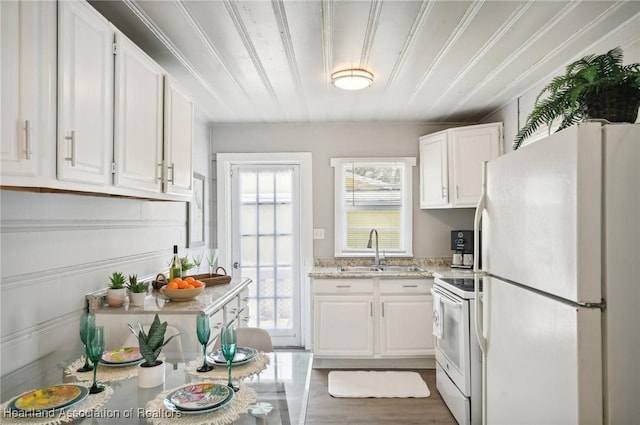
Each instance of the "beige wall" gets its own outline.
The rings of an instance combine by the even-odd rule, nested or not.
[[[314,240],[314,257],[332,257],[334,252],[334,176],[330,161],[331,157],[378,157],[409,156],[418,158],[418,137],[457,125],[455,124],[427,124],[398,122],[388,123],[366,122],[368,123],[306,124],[221,125],[213,125],[211,131],[212,153],[311,152],[313,157],[313,206],[313,227],[325,229],[325,240]],[[449,248],[450,230],[455,229],[471,229],[473,222],[473,209],[419,210],[419,160],[413,171],[413,248],[415,257],[447,256],[451,252]]]

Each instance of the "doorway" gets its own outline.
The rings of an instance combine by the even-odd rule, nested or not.
[[[312,263],[312,254],[309,249],[311,220],[311,208],[302,208],[304,198],[309,197],[310,189],[304,197],[305,176],[310,176],[305,167],[305,158],[293,159],[290,154],[259,154],[219,154],[217,158],[218,172],[218,193],[227,198],[224,204],[219,197],[218,229],[220,254],[220,263],[230,266],[233,278],[246,277],[252,279],[249,289],[250,327],[258,327],[268,330],[275,346],[304,346],[303,330],[305,326],[307,289],[308,287],[306,275]]]

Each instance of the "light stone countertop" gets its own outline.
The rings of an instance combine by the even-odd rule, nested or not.
[[[369,272],[357,271],[340,271],[339,266],[372,266],[373,262],[372,258],[319,258],[315,259],[315,264],[308,276],[315,279],[344,278],[366,278],[379,277],[385,279],[397,278],[404,279],[415,279],[430,278],[434,276],[434,273],[447,273],[451,271],[449,257],[437,257],[433,258],[388,258],[384,265],[391,266],[397,265],[404,266],[417,266],[423,269],[423,271],[384,272],[376,271]]]
[[[162,295],[158,290],[153,290],[146,298],[144,306],[137,307],[130,304],[123,307],[111,307],[104,303],[104,296],[98,293],[95,293],[87,295],[91,312],[105,314],[141,314],[156,313],[169,314],[200,313],[211,314],[221,308],[251,283],[251,279],[247,278],[232,279],[230,283],[205,287],[204,292],[192,300],[186,301],[173,301]]]

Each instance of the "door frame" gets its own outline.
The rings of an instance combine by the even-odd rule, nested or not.
[[[310,349],[311,342],[309,340],[311,322],[310,315],[310,281],[308,274],[313,266],[313,221],[312,194],[312,154],[308,152],[286,152],[282,153],[215,153],[216,171],[217,205],[217,247],[219,248],[218,263],[228,270],[232,270],[231,246],[231,169],[233,165],[264,164],[286,164],[299,166],[300,176],[300,272],[299,276],[300,286],[300,342],[306,349]]]

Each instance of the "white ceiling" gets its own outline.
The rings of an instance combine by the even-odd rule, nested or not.
[[[637,42],[640,35],[640,1],[388,1],[375,0],[347,1],[335,0],[187,1],[114,0],[89,2],[194,93],[201,117],[215,123],[254,122],[398,121],[449,122],[471,122],[480,120],[551,76],[569,62],[588,53],[597,41],[613,33],[623,43]],[[343,91],[331,85],[330,73],[349,67],[363,68],[372,72],[376,78],[370,88],[357,92]]]

